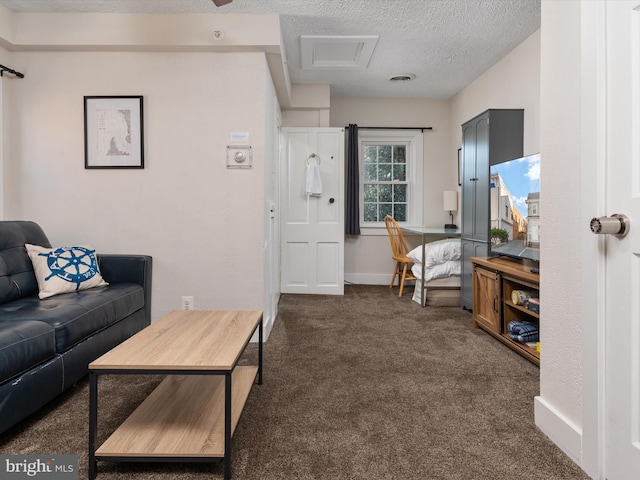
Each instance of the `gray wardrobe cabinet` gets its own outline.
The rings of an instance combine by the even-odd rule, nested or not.
[[[524,109],[490,109],[475,117],[462,125],[462,150],[461,223],[462,258],[461,285],[461,308],[472,309],[472,267],[468,257],[477,256],[485,256],[489,255],[490,229],[490,207],[489,203],[490,193],[490,166],[512,159],[521,157],[523,153],[523,141]]]

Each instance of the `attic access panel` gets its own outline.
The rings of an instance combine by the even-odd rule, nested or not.
[[[303,35],[300,37],[301,47],[301,58],[302,68],[307,70],[322,69],[341,69],[345,68],[360,69],[367,68],[379,37],[375,35],[345,36]]]

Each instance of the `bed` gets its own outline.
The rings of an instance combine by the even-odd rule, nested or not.
[[[424,290],[422,275],[422,246],[418,246],[407,255],[414,263],[412,267],[412,272],[416,278],[414,293],[412,299],[422,305],[422,294],[426,295],[426,305],[433,306],[460,306],[461,243],[460,239],[449,238],[432,242],[425,244],[424,265]]]

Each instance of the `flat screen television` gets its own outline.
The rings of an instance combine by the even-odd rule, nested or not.
[[[540,211],[540,153],[491,165],[490,171],[490,256],[497,256],[501,255],[539,262],[541,232],[540,227],[541,220]]]

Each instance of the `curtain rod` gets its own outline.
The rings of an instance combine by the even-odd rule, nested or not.
[[[358,129],[371,129],[392,130],[421,130],[423,133],[425,129],[430,131],[434,128],[432,127],[368,127],[358,126]],[[349,128],[347,125],[345,128]]]
[[[20,78],[24,78],[24,74],[21,73],[14,70],[3,65],[0,65],[0,76],[4,76],[3,75],[5,71],[10,73]]]

